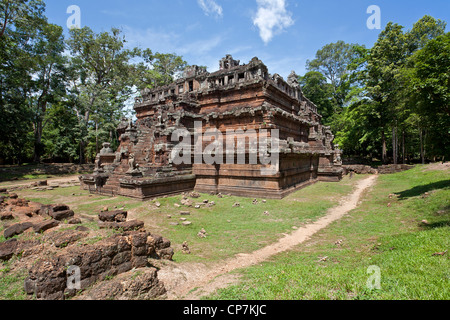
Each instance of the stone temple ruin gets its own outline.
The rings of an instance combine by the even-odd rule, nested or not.
[[[329,127],[323,126],[316,106],[303,95],[297,76],[293,71],[286,81],[278,74],[270,75],[268,69],[258,58],[254,58],[247,64],[242,64],[228,55],[220,61],[220,70],[210,73],[204,68],[196,66],[187,67],[182,77],[171,84],[153,89],[144,89],[133,107],[137,113],[137,122],[125,121],[119,126],[120,144],[115,153],[107,142],[97,157],[95,174],[80,176],[82,188],[98,194],[127,196],[144,200],[194,190],[198,192],[229,194],[248,197],[261,196],[280,199],[293,191],[317,181],[339,181],[343,174],[340,151],[333,144],[334,137]],[[271,139],[271,143],[265,145],[267,151],[276,161],[268,164],[260,159],[255,162],[250,161],[255,153],[254,143],[264,131]],[[210,146],[198,138],[213,130],[220,132],[227,141],[226,151],[211,151]],[[182,141],[172,136],[178,130],[190,133],[188,152],[178,154],[191,161],[178,162],[173,160],[173,152]],[[194,161],[208,153],[215,156],[216,162]],[[233,142],[240,136],[246,138],[244,146],[236,147]],[[231,147],[237,153],[228,154]],[[264,170],[271,168],[270,175]],[[279,145],[273,148],[274,140]],[[230,137],[229,129],[235,135]]]

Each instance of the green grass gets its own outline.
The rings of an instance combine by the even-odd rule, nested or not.
[[[431,256],[436,252],[441,252],[449,248],[449,173],[422,171],[423,167],[419,166],[412,170],[397,174],[380,176],[376,186],[359,207],[350,214],[314,236],[310,241],[290,252],[281,254],[260,265],[237,271],[245,276],[243,282],[220,291],[208,299],[436,299],[449,299],[449,256]],[[191,262],[214,263],[230,258],[239,253],[248,253],[275,242],[285,233],[293,233],[293,227],[298,227],[319,219],[344,196],[351,193],[356,182],[366,177],[355,175],[352,180],[346,177],[339,183],[317,183],[294,193],[282,200],[258,199],[258,204],[253,206],[252,199],[229,196],[219,197],[203,194],[192,202],[201,203],[205,198],[216,203],[214,207],[197,209],[184,207],[176,208],[182,197],[176,196],[157,199],[162,204],[158,209],[155,205],[156,200],[143,202],[123,197],[112,198],[89,194],[78,187],[60,188],[45,191],[27,190],[18,191],[19,196],[44,204],[65,203],[78,214],[96,215],[106,206],[112,211],[115,207],[133,211],[133,218],[145,221],[147,231],[169,238],[175,251],[174,260],[178,263]],[[24,275],[10,272],[8,265],[3,263],[0,269],[8,269],[0,274],[0,299],[16,298],[21,300]],[[365,286],[368,278],[367,268],[375,264],[381,268],[381,290],[370,290]],[[180,211],[190,211],[191,215],[184,217],[192,222],[192,226],[181,226]],[[188,255],[181,253],[181,243],[188,242],[192,254]],[[84,223],[95,232],[99,230],[96,220]],[[104,237],[97,235],[91,239],[83,239],[82,243],[95,243]],[[203,227],[209,235],[204,240],[196,235]],[[425,218],[430,222],[428,227],[419,226],[419,222]],[[0,242],[5,240],[2,235],[3,226],[0,222]],[[343,245],[339,247],[334,244],[339,239],[343,239]],[[180,222],[179,226],[170,226],[169,222]],[[241,207],[231,207],[236,202],[240,202]],[[395,194],[395,198],[389,200],[389,194]],[[421,196],[426,192],[430,193],[426,198]],[[319,262],[326,255],[328,260]]]
[[[306,299],[391,299],[395,300],[436,299],[450,299],[450,268],[449,253],[443,256],[433,256],[434,253],[448,251],[450,244],[450,173],[441,171],[422,171],[423,167],[419,166],[413,170],[391,175],[383,175],[379,177],[377,184],[358,209],[354,210],[350,214],[314,236],[311,240],[288,253],[279,254],[268,262],[239,271],[243,276],[243,282],[225,289],[220,290],[208,299],[246,299],[250,300],[273,299],[293,300]],[[381,290],[369,289],[366,284],[371,275],[366,272],[371,265],[379,266],[381,274]],[[424,218],[429,222],[428,226],[419,225]],[[343,240],[341,247],[334,244],[338,240]],[[390,200],[389,194],[397,194]],[[329,257],[324,261],[319,261],[324,257]],[[425,192],[430,193],[423,198]]]
[[[12,264],[15,258],[7,262],[0,262],[0,300],[25,300],[27,296],[23,289],[25,279],[28,275],[27,270],[21,270],[18,272],[12,272],[10,269],[11,262]]]
[[[258,198],[258,204],[252,204],[253,199],[230,196],[219,197],[203,194],[197,199],[193,199],[194,203],[200,203],[205,199],[216,202],[214,207],[197,209],[188,207],[175,208],[174,203],[180,203],[181,196],[158,199],[162,206],[154,211],[144,210],[139,218],[147,219],[158,225],[159,232],[170,240],[175,248],[174,262],[215,262],[232,257],[239,253],[248,253],[268,245],[280,239],[283,233],[293,233],[293,227],[299,227],[326,214],[327,210],[335,205],[342,196],[350,193],[356,181],[364,177],[360,176],[352,179],[345,178],[341,183],[324,183],[320,182],[292,194],[282,200],[274,200],[266,199],[266,203],[262,202],[263,198]],[[182,226],[179,211],[190,211],[191,215],[184,217],[193,223],[189,226]],[[181,253],[181,245],[184,241],[188,242],[192,254],[188,255]],[[205,238],[200,238],[196,235],[203,227],[209,235]],[[180,222],[179,226],[169,226],[170,222]],[[240,207],[232,207],[235,202],[240,202]],[[264,214],[265,210],[269,212],[268,216]],[[171,215],[172,219],[168,219],[167,215]]]

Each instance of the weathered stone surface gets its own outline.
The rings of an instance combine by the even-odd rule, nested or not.
[[[105,222],[125,222],[127,217],[127,211],[121,210],[116,210],[114,211],[104,211],[99,214],[99,220]]]
[[[64,290],[67,286],[66,271],[66,267],[57,259],[52,259],[50,260],[38,260],[29,271],[29,276],[25,281],[24,287],[27,294],[34,294],[37,299],[56,300],[64,300]]]
[[[4,230],[4,237],[7,239],[12,237],[16,235],[20,235],[21,234],[28,229],[32,228],[33,226],[33,224],[29,222],[23,222],[25,223],[21,223],[15,224],[11,226]]]
[[[148,268],[143,271],[137,271],[130,275],[119,276],[115,279],[99,284],[92,289],[85,295],[85,299],[92,300],[148,300],[158,298],[166,293],[163,283],[158,280],[156,268]]]
[[[70,210],[70,207],[64,204],[55,204],[57,205],[52,205],[51,207],[53,212],[57,212]]]
[[[37,214],[41,216],[50,216],[50,214],[52,211],[52,205],[41,205],[39,209],[37,210]]]
[[[8,220],[13,220],[14,218],[13,214],[11,213],[13,212],[4,212],[0,213],[0,219],[1,221]]]
[[[84,237],[86,237],[87,233],[79,231],[73,230],[64,230],[66,231],[54,232],[50,235],[49,236],[50,240],[54,243],[55,247],[59,247],[57,248],[69,246],[71,244],[76,242]]]
[[[6,261],[7,260],[11,259],[15,253],[18,245],[18,243],[17,239],[11,239],[4,242],[0,243],[0,260]]]
[[[187,199],[183,199],[180,201],[182,205],[189,207],[191,207],[193,205],[193,201],[191,199],[185,198]]]
[[[346,173],[350,173],[352,172],[358,174],[376,174],[377,172],[377,170],[369,166],[365,165],[344,165],[343,168],[348,172]]]
[[[59,225],[59,221],[52,219],[51,219],[33,225],[33,228],[34,232],[39,233],[44,232],[48,230],[56,227]]]
[[[89,228],[88,228],[84,226],[80,226],[76,227],[76,229],[77,231],[88,232],[90,231]]]
[[[21,257],[24,258],[35,255],[39,254],[43,251],[43,247],[40,240],[38,239],[33,239],[35,240],[30,240],[22,241],[18,242],[18,248],[17,246],[16,254],[21,254]]]
[[[389,165],[383,165],[378,167],[377,170],[379,174],[391,174],[393,173],[405,171],[414,168],[414,166],[402,164],[393,165],[395,164],[391,164]]]
[[[42,260],[33,265],[25,282],[26,293],[35,294],[38,299],[61,299],[75,295],[77,291],[67,289],[66,280],[67,276],[66,271],[69,266],[78,266],[80,270],[80,277],[82,290],[107,276],[116,275],[129,271],[134,268],[145,268],[144,273],[150,270],[146,268],[148,264],[148,257],[159,259],[173,259],[173,250],[170,246],[170,241],[160,236],[153,236],[146,232],[130,231],[120,235],[116,235],[89,246],[69,246],[66,251],[46,261]],[[64,246],[67,242],[74,241],[82,235],[79,231],[68,230],[63,232],[55,232],[47,236],[54,240],[56,245]],[[158,282],[148,279],[148,286],[145,290],[160,292]]]
[[[143,221],[135,220],[129,220],[131,221],[119,222],[99,222],[99,227],[102,228],[112,229],[126,231],[130,231],[139,230],[143,228],[144,227],[144,223]]]
[[[67,223],[73,225],[77,224],[81,224],[81,219],[79,218],[72,218],[68,220]]]
[[[158,250],[157,251],[158,256],[162,259],[168,260],[172,260],[173,254],[174,256],[174,252],[173,248],[167,248]]]
[[[67,219],[69,219],[73,217],[74,215],[74,211],[70,210],[64,210],[62,211],[53,212],[49,215],[54,219],[60,221]]]

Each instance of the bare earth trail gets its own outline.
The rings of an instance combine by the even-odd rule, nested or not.
[[[357,208],[359,202],[364,191],[373,186],[377,179],[376,174],[365,179],[358,182],[353,193],[342,200],[339,206],[330,209],[327,214],[315,222],[298,229],[291,234],[286,236],[273,244],[248,254],[239,254],[233,258],[211,269],[203,265],[191,265],[196,271],[186,270],[182,270],[190,266],[182,267],[170,267],[170,271],[163,268],[159,273],[159,277],[166,285],[169,300],[179,299],[195,300],[201,297],[227,285],[235,280],[236,276],[226,275],[233,270],[248,267],[262,262],[274,255],[291,249],[295,246],[304,242],[317,232],[328,226],[333,222],[340,219],[353,209]],[[180,275],[184,275],[183,279],[173,280],[174,272]]]
[[[77,174],[75,175],[69,175],[62,177],[47,178],[47,179],[43,178],[39,179],[39,178],[27,180],[25,181],[10,181],[0,182],[0,186],[9,187],[17,187],[28,186],[35,182],[43,180],[46,180],[49,185],[54,184],[80,183],[78,178],[81,174]]]

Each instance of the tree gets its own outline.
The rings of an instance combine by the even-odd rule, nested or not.
[[[327,83],[327,80],[323,74],[319,72],[315,71],[309,71],[304,76],[299,78],[299,82],[302,88],[304,95],[310,100],[314,102],[318,109],[318,112],[322,115],[323,119],[323,123],[328,125],[331,118],[336,108],[336,102],[333,95],[333,88],[331,84]]]
[[[430,154],[438,155],[447,159],[450,155],[450,134],[449,130],[450,126],[450,32],[437,37],[436,39],[429,40],[422,50],[417,51],[411,58],[415,66],[410,71],[410,78],[416,103],[416,110],[419,115],[428,129],[428,133],[430,149],[429,150]]]
[[[42,0],[2,0],[0,3],[0,38],[12,36],[12,34],[21,35],[26,39],[33,31],[33,29],[40,25],[45,19],[43,14],[46,6]]]
[[[152,88],[169,84],[173,82],[178,73],[182,72],[187,66],[187,62],[183,60],[183,58],[173,53],[169,54],[157,53],[153,54],[150,49],[145,49],[140,54],[144,61],[138,67],[137,85],[139,89]]]
[[[129,63],[130,59],[138,55],[138,49],[130,50],[124,49],[125,40],[118,29],[112,29],[110,33],[106,32],[95,34],[88,26],[81,29],[70,29],[70,37],[67,42],[71,53],[70,88],[71,104],[77,115],[80,134],[80,162],[85,163],[85,151],[87,144],[87,138],[93,115],[94,122],[93,126],[97,132],[100,124],[100,118],[104,117],[107,122],[113,123],[121,118],[125,101],[131,97],[135,92],[133,80],[135,79],[135,67]],[[96,134],[96,149],[99,150],[99,140]]]
[[[48,122],[52,118],[46,117],[47,109],[49,104],[58,102],[65,94],[65,83],[66,79],[65,64],[67,59],[63,55],[65,46],[62,27],[50,24],[44,24],[41,31],[38,35],[32,46],[32,60],[34,65],[32,95],[29,99],[30,112],[33,116],[34,142],[34,162],[39,162],[44,149],[42,143],[42,137],[43,131]]]
[[[375,103],[380,122],[382,150],[382,162],[387,164],[387,131],[389,127],[397,128],[397,120],[395,110],[399,102],[399,98],[398,91],[401,85],[400,80],[400,70],[405,65],[407,45],[408,45],[402,26],[390,22],[380,34],[378,39],[369,54],[366,74],[367,78],[365,83],[369,98]],[[397,162],[395,149],[394,151],[394,163]],[[393,138],[395,141],[395,129],[393,132]]]
[[[341,86],[345,75],[349,72],[348,67],[355,57],[355,50],[352,48],[356,45],[346,43],[343,41],[338,41],[338,42],[325,45],[323,48],[317,51],[315,60],[307,61],[307,71],[316,71],[322,73],[330,82],[332,86],[334,97],[338,106],[342,107],[345,101],[346,93],[341,90]]]
[[[2,0],[0,4],[0,114],[0,159],[16,163],[24,161],[29,155],[30,146],[32,147],[32,138],[29,134],[29,128],[32,127],[30,120],[31,116],[29,112],[28,104],[33,84],[32,80],[33,68],[32,54],[30,48],[33,40],[46,20],[43,14],[45,6],[42,0]]]

